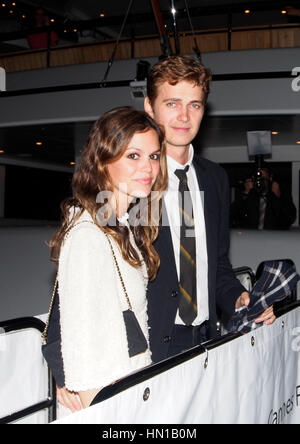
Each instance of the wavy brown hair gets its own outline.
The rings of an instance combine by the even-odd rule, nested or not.
[[[205,99],[206,101],[210,90],[210,82],[212,77],[210,71],[206,68],[195,58],[191,56],[174,55],[164,59],[156,63],[152,68],[149,74],[147,82],[147,95],[152,105],[154,104],[158,94],[158,87],[167,81],[171,85],[175,85],[182,81],[187,81],[202,87],[205,94]]]
[[[118,245],[123,258],[134,267],[142,266],[137,252],[130,243],[129,231],[127,227],[119,223],[118,219],[114,218],[115,224],[99,225],[98,211],[103,207],[103,203],[97,202],[98,193],[102,191],[113,191],[112,181],[108,173],[107,165],[117,160],[122,156],[135,133],[141,133],[153,129],[157,134],[161,148],[160,163],[160,171],[152,189],[155,193],[151,193],[147,198],[147,223],[135,225],[131,227],[137,246],[141,252],[147,268],[149,279],[153,279],[156,275],[160,263],[159,256],[152,245],[158,234],[159,220],[161,213],[161,196],[167,185],[167,172],[166,155],[164,143],[164,131],[148,114],[130,107],[120,107],[109,111],[96,121],[92,128],[79,164],[73,176],[72,183],[73,197],[67,199],[61,203],[62,217],[62,224],[50,241],[51,257],[53,261],[58,262],[60,249],[66,234],[74,225],[85,209],[89,212],[94,222],[100,229],[114,238]],[[154,203],[159,204],[160,211],[153,211],[153,207],[157,208]],[[130,205],[133,206],[139,203],[139,199]],[[72,211],[76,207],[79,211]]]

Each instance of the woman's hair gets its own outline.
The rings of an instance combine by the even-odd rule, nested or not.
[[[167,81],[171,85],[175,85],[182,81],[188,81],[198,86],[202,86],[205,94],[205,100],[207,99],[210,89],[211,74],[196,58],[189,56],[171,56],[160,61],[154,65],[149,74],[147,82],[147,95],[153,107],[153,105],[158,93],[158,87]]]
[[[160,171],[152,189],[155,193],[151,193],[147,198],[147,222],[131,227],[137,246],[141,252],[147,268],[150,280],[154,278],[160,263],[158,254],[152,245],[158,234],[159,219],[161,211],[152,211],[154,201],[160,208],[162,192],[167,187],[167,169],[163,130],[149,115],[142,111],[138,111],[130,107],[120,107],[109,111],[96,121],[91,130],[79,164],[73,176],[72,183],[73,197],[65,200],[61,203],[62,217],[62,224],[50,241],[51,259],[57,263],[61,246],[65,236],[86,209],[89,212],[94,222],[100,229],[114,238],[118,245],[124,259],[133,266],[138,267],[141,263],[137,251],[131,246],[128,228],[120,223],[115,216],[113,224],[99,224],[99,218],[97,214],[104,206],[97,197],[101,191],[113,192],[113,187],[107,166],[117,160],[122,156],[135,133],[143,133],[151,129],[155,131],[158,137],[161,149],[160,162]],[[131,205],[138,205],[139,200]]]

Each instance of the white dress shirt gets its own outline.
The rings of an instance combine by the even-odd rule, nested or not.
[[[198,325],[209,319],[208,294],[208,269],[207,256],[206,233],[203,206],[200,190],[195,170],[192,164],[194,153],[192,145],[190,145],[189,152],[189,161],[184,165],[182,165],[168,155],[167,158],[169,181],[167,190],[165,192],[164,197],[171,233],[177,272],[179,281],[180,279],[180,231],[181,219],[179,208],[179,196],[178,192],[179,184],[179,179],[174,173],[176,169],[183,169],[189,164],[189,169],[187,173],[188,185],[191,195],[193,206],[195,228],[196,246],[196,272],[197,300],[198,314],[192,325]],[[175,322],[176,324],[185,325],[180,317],[178,309]]]

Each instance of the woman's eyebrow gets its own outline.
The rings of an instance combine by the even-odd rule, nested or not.
[[[143,150],[137,147],[131,146],[127,148],[126,151],[133,150],[134,150],[138,151],[143,152]],[[161,151],[161,148],[160,147],[156,149],[149,154],[151,154],[156,153]]]

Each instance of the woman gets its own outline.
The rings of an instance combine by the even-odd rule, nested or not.
[[[167,172],[162,130],[147,114],[129,107],[123,107],[107,112],[94,124],[81,160],[72,180],[73,197],[62,204],[63,223],[50,242],[52,260],[59,260],[58,277],[58,288],[60,307],[61,338],[66,390],[78,392],[83,407],[87,407],[101,388],[140,368],[150,364],[151,358],[148,341],[146,291],[147,281],[154,278],[159,266],[159,258],[152,244],[158,235],[159,212],[153,210],[153,203],[158,202],[167,183]],[[147,343],[146,351],[130,357],[124,314],[128,309],[128,301],[124,292],[125,287],[134,313]],[[147,223],[138,223],[142,220]]]

